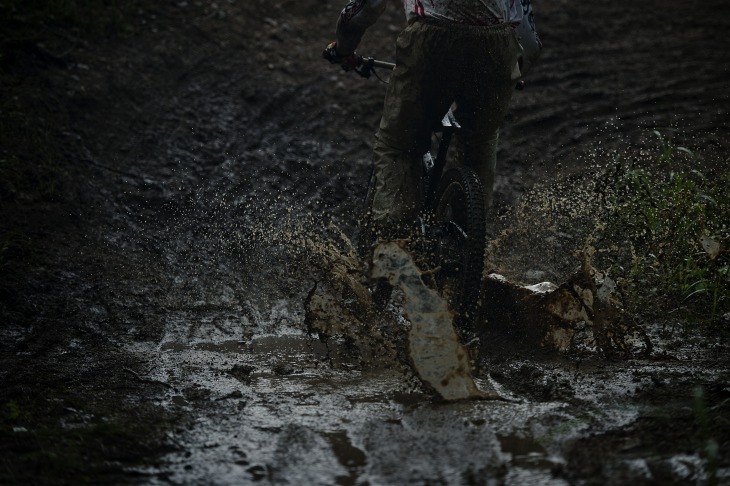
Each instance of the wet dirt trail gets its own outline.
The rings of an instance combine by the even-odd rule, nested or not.
[[[84,449],[117,442],[99,455],[106,466],[94,470],[102,482],[153,484],[656,484],[730,481],[727,339],[680,328],[669,322],[645,323],[653,348],[651,354],[611,361],[591,353],[572,356],[533,353],[510,348],[482,357],[476,384],[509,399],[447,402],[435,399],[402,360],[392,358],[374,337],[321,340],[307,330],[304,304],[313,286],[346,249],[365,190],[373,132],[378,123],[384,85],[343,73],[320,60],[321,49],[331,38],[341,1],[168,2],[142,7],[130,18],[136,33],[123,41],[67,50],[66,66],[44,72],[60,112],[73,193],[54,216],[57,226],[44,237],[41,262],[29,272],[24,299],[35,304],[31,319],[9,319],[2,325],[2,377],[8,432],[3,432],[2,479],[74,484],[84,473]],[[614,154],[645,150],[647,129],[676,128],[676,140],[727,170],[730,134],[727,51],[718,40],[730,22],[730,7],[718,0],[697,8],[678,2],[583,4],[564,1],[535,5],[537,24],[545,45],[543,57],[514,101],[502,132],[496,193],[500,213],[538,185],[594,172]],[[519,243],[496,265],[531,284],[535,276],[560,282],[577,263],[570,253],[583,243],[563,234],[561,243],[540,249]],[[59,466],[42,453],[30,461],[27,454],[48,449],[29,419],[21,424],[23,406],[31,413],[49,413],[45,430],[81,430],[123,417],[119,431],[81,441],[75,466]],[[389,60],[404,15],[393,1],[385,15],[363,40],[362,53]],[[703,385],[714,430],[699,430],[696,390]],[[383,337],[409,325],[399,317],[371,324]],[[711,437],[720,447],[717,462],[708,462],[705,447]],[[20,458],[38,469],[21,471],[12,464]],[[535,240],[547,229],[529,227]],[[53,478],[53,467],[71,476]]]

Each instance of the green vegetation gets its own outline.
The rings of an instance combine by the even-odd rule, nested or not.
[[[710,323],[719,322],[730,309],[730,260],[728,252],[730,241],[730,173],[720,167],[702,169],[700,159],[688,149],[674,145],[670,135],[654,130],[658,143],[658,155],[648,163],[618,161],[603,190],[603,207],[598,230],[593,236],[593,242],[602,256],[602,262],[615,275],[621,275],[624,292],[633,311],[679,312],[688,318]]]
[[[521,271],[543,270],[547,278],[561,281],[574,273],[577,263],[571,252],[586,249],[597,269],[608,274],[617,284],[627,313],[632,316],[652,318],[658,317],[707,325],[728,332],[727,321],[730,310],[730,169],[726,153],[696,153],[673,142],[678,132],[668,129],[645,132],[645,138],[632,146],[599,148],[587,158],[597,164],[529,192],[509,219],[509,228],[491,250],[494,260],[505,260],[517,268],[516,277],[521,278]]]

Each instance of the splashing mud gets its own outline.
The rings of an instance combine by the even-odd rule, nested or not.
[[[573,355],[598,353],[604,356],[619,356],[627,357],[640,353],[650,353],[652,348],[650,340],[643,331],[632,323],[631,318],[624,312],[617,294],[615,282],[603,272],[593,267],[591,263],[592,248],[577,253],[582,265],[567,280],[559,285],[549,282],[541,282],[531,285],[512,283],[500,274],[489,273],[483,281],[484,318],[486,322],[483,328],[484,351],[488,352],[496,347],[520,349],[524,351],[550,350]]]
[[[407,343],[405,347],[406,362],[425,385],[446,400],[473,398],[495,398],[497,393],[480,391],[476,386],[471,375],[471,359],[467,350],[460,342],[453,326],[454,314],[450,311],[446,302],[439,294],[425,285],[411,256],[395,242],[381,244],[375,247],[370,279],[386,279],[402,293],[402,300],[399,304],[408,322]],[[332,336],[347,336],[358,349],[362,360],[370,367],[392,364],[400,356],[397,349],[404,336],[397,330],[405,328],[395,319],[379,312],[362,271],[362,266],[353,253],[344,254],[335,252],[331,243],[320,242],[315,253],[320,259],[316,262],[323,271],[323,280],[316,282],[305,301],[307,328],[325,338]],[[378,325],[390,327],[388,331],[382,332]],[[341,241],[347,240],[340,233]]]
[[[328,484],[393,483],[443,478],[446,483],[487,474],[513,484],[529,481],[561,483],[554,475],[579,454],[571,445],[591,434],[607,434],[630,427],[641,416],[638,406],[626,406],[627,397],[653,390],[658,364],[632,361],[662,345],[652,333],[650,345],[622,311],[611,274],[595,267],[585,226],[569,224],[576,196],[564,188],[565,199],[549,225],[541,215],[514,219],[492,243],[482,291],[483,330],[480,356],[471,356],[456,339],[448,307],[424,287],[417,268],[398,245],[381,246],[374,273],[399,287],[393,302],[384,309],[377,307],[362,264],[344,230],[317,212],[283,209],[275,200],[232,202],[232,212],[242,220],[207,210],[218,202],[218,195],[204,196],[169,229],[170,242],[184,241],[188,232],[197,231],[196,239],[212,243],[200,262],[185,262],[176,245],[162,251],[171,261],[186,263],[174,269],[181,282],[198,289],[208,287],[209,295],[182,294],[166,301],[169,311],[160,343],[137,344],[132,351],[152,363],[144,378],[166,384],[164,406],[195,415],[197,421],[175,435],[183,452],[170,454],[162,467],[141,473],[164,474],[174,482],[215,481],[229,485],[243,478],[253,481],[295,482],[304,479]],[[393,452],[393,443],[418,449],[408,459],[421,467],[401,472],[396,466],[404,457]],[[531,200],[553,201],[557,194],[543,188],[530,195]],[[230,282],[237,271],[259,280],[251,284]],[[700,377],[700,366],[675,370]],[[614,365],[602,360],[603,356],[629,358]],[[579,212],[589,221],[593,206],[585,205]],[[458,400],[483,397],[507,399],[502,401]],[[537,350],[545,352],[540,359],[525,360]],[[625,467],[619,458],[615,468]]]
[[[478,389],[475,384],[471,372],[471,362],[467,348],[461,343],[454,327],[454,314],[448,307],[447,301],[435,291],[427,287],[423,281],[421,272],[416,266],[411,256],[395,242],[377,244],[374,250],[372,278],[386,278],[391,285],[398,287],[404,294],[403,310],[411,325],[408,337],[408,347],[410,359],[418,376],[444,399],[453,400],[472,398],[499,398],[495,391],[485,392]]]

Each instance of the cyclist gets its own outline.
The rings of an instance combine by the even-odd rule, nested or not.
[[[454,103],[457,118],[462,126],[457,142],[460,161],[474,169],[484,185],[486,207],[491,206],[499,129],[517,81],[539,55],[542,45],[535,30],[530,0],[403,0],[408,24],[398,37],[396,47],[396,65],[386,92],[383,113],[374,146],[374,195],[370,209],[370,217],[377,235],[386,239],[405,237],[417,218],[422,198],[421,157],[430,147],[432,129]],[[348,70],[356,66],[355,52],[365,32],[384,12],[388,0],[351,0],[340,13],[336,28],[336,40],[325,48],[324,57]]]

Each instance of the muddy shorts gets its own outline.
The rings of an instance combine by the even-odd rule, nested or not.
[[[474,168],[484,184],[487,204],[491,205],[499,128],[509,104],[519,72],[517,64],[521,49],[513,28],[505,24],[485,27],[419,20],[410,23],[397,39],[396,64],[385,97],[383,113],[374,148],[374,194],[371,209],[372,220],[379,233],[393,237],[410,228],[416,219],[422,203],[422,155],[430,149],[432,129],[455,102],[456,116],[463,128],[457,139],[460,161]]]

